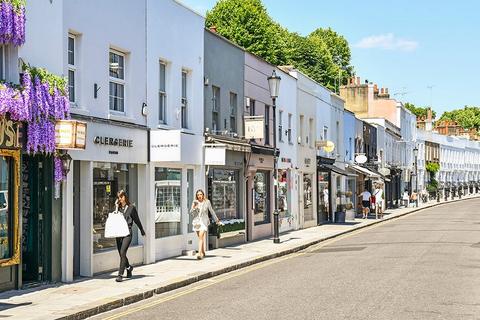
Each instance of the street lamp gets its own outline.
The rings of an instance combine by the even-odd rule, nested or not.
[[[267,78],[269,87],[270,95],[272,99],[273,119],[273,128],[274,158],[274,213],[273,211],[274,219],[274,234],[273,243],[280,243],[279,234],[279,223],[278,200],[278,171],[277,167],[278,157],[276,131],[276,100],[279,93],[279,89],[281,78],[277,75],[275,70],[273,70],[272,75]]]
[[[416,200],[416,207],[418,207],[418,199],[419,195],[418,188],[418,168],[417,164],[418,160],[418,149],[416,145],[413,151],[415,159],[415,186],[417,195]]]

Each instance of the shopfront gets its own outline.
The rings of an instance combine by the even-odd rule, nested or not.
[[[246,196],[247,216],[247,240],[250,241],[272,235],[273,230],[272,227],[274,199],[273,194],[273,164],[274,160],[272,148],[254,145],[252,145],[252,151],[251,156],[247,157],[248,176],[246,182],[246,188],[247,192]]]
[[[150,187],[148,193],[151,215],[152,229],[156,231],[150,238],[152,245],[148,250],[151,262],[158,260],[180,255],[186,250],[196,250],[197,238],[192,228],[192,217],[189,212],[196,190],[201,189],[208,193],[205,186],[206,171],[202,164],[203,150],[203,137],[183,132],[179,130],[151,130],[150,135],[150,154],[149,175]]]
[[[119,260],[115,239],[105,238],[105,223],[109,213],[115,210],[115,202],[117,193],[122,189],[126,192],[131,203],[135,205],[145,230],[148,234],[148,213],[146,204],[147,132],[142,126],[128,125],[119,123],[115,125],[100,120],[96,122],[87,122],[87,143],[84,151],[70,151],[73,161],[71,173],[67,176],[67,183],[73,186],[67,190],[66,199],[72,203],[66,204],[64,208],[71,207],[73,226],[73,251],[66,257],[73,260],[72,276],[88,276],[118,268]],[[131,264],[136,265],[146,262],[145,247],[145,239],[141,237],[138,229],[134,226],[132,242],[129,251],[129,260]]]
[[[249,155],[251,151],[251,147],[246,140],[214,135],[207,135],[205,147],[205,163],[207,175],[206,187],[207,195],[217,216],[222,221],[222,227],[210,229],[209,246],[213,248],[221,247],[246,242],[245,205],[245,160]]]
[[[296,192],[295,191],[297,188],[295,175],[292,169],[287,167],[290,160],[282,157],[280,166],[285,167],[282,169],[278,169],[278,199],[279,221],[279,233],[297,229],[298,227],[298,219],[297,210],[295,210],[295,206],[298,201],[295,201]]]

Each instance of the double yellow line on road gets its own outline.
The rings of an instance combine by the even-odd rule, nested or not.
[[[415,214],[420,211],[418,211],[393,219],[385,220],[384,222],[371,225],[337,237],[333,238],[312,246],[302,251],[257,264],[238,271],[234,271],[228,274],[219,276],[205,281],[209,281],[206,283],[200,284],[182,291],[156,300],[149,303],[138,306],[108,317],[104,318],[104,320],[112,320],[120,318],[161,304],[187,295],[233,278],[235,278],[260,269],[291,259],[310,253],[318,249],[339,241],[353,236],[371,229],[376,228],[390,222],[399,220]]]

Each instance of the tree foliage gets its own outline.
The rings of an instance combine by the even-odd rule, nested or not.
[[[416,106],[413,104],[408,102],[404,104],[405,107],[415,115],[418,117],[427,117],[429,107],[422,107]],[[436,118],[436,113],[433,109],[432,112],[432,118]]]
[[[345,82],[353,73],[353,68],[350,63],[351,57],[350,49],[346,39],[331,29],[323,29],[319,28],[306,37],[289,31],[273,20],[268,14],[261,0],[219,0],[211,11],[207,11],[206,23],[207,27],[215,26],[218,33],[256,55],[275,65],[292,65],[316,81],[331,89],[335,89],[338,85],[339,76]]]
[[[470,129],[474,128],[478,130],[480,127],[480,108],[475,106],[466,106],[462,109],[458,109],[446,112],[444,112],[440,118],[440,120],[449,120],[457,122],[461,126],[465,129]]]

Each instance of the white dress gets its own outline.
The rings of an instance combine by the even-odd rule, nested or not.
[[[197,208],[192,208],[190,212],[193,216],[192,222],[193,226],[193,232],[204,231],[208,231],[208,227],[210,223],[209,214],[209,211],[215,221],[219,220],[218,219],[213,209],[209,200],[205,199],[204,201],[198,203]]]

